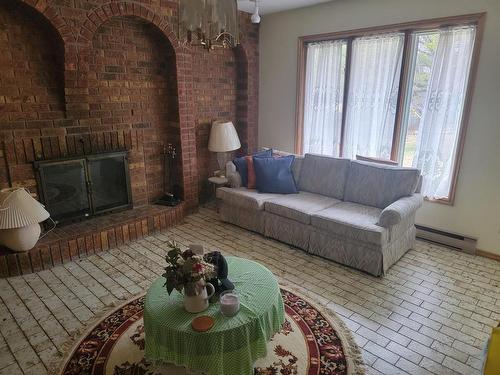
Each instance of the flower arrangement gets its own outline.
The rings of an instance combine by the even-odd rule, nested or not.
[[[213,278],[217,276],[216,270],[213,265],[204,261],[202,256],[196,255],[190,250],[182,251],[176,243],[174,241],[166,243],[170,250],[166,254],[167,265],[165,268],[165,272],[162,276],[166,279],[165,285],[169,296],[174,289],[183,292],[187,295],[198,295],[205,286],[205,281]]]

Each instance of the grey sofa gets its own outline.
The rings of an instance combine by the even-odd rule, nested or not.
[[[303,249],[308,252],[378,276],[382,275],[415,244],[415,214],[423,200],[419,190],[421,179],[419,170],[316,155],[306,153],[305,157],[296,157],[293,167],[293,174],[300,192],[296,194],[267,194],[241,187],[241,179],[232,161],[227,164],[226,171],[231,187],[218,188],[216,194],[219,201],[219,212],[221,220],[231,223]]]

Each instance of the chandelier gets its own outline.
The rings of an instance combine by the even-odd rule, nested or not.
[[[239,44],[239,28],[237,0],[179,0],[179,39],[184,42],[193,45],[200,45],[209,50],[216,48],[232,48]]]

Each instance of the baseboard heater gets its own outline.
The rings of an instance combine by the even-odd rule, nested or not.
[[[417,230],[416,237],[432,242],[447,246],[465,252],[469,254],[476,254],[476,249],[477,239],[463,235],[434,228],[420,225],[416,225]]]

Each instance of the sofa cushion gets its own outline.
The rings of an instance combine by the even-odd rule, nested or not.
[[[383,209],[400,198],[414,193],[418,183],[420,173],[419,169],[390,166],[360,161],[352,161],[347,181],[344,200],[376,207]]]
[[[242,186],[247,187],[248,173],[247,160],[244,156],[233,159],[233,162],[236,167],[237,172],[240,174],[241,178]],[[250,156],[266,156],[271,157],[273,152],[272,149],[265,149],[267,150],[260,151]]]
[[[256,177],[254,165],[253,160],[253,156],[245,156],[245,158],[247,162],[247,183],[246,187],[249,189],[255,189],[256,187]]]
[[[295,180],[292,173],[292,164],[294,160],[293,154],[288,156],[276,157],[253,157],[253,165],[255,170],[256,180],[256,187],[259,192],[268,193],[290,194],[294,194],[298,193]]]
[[[221,199],[225,203],[246,209],[251,210],[264,210],[264,203],[269,200],[275,199],[282,196],[281,194],[276,194],[258,193],[257,190],[244,188],[245,187],[235,188],[231,188],[223,187],[217,189],[216,194],[217,198]]]
[[[382,210],[376,207],[372,207],[350,202],[341,202],[316,213],[311,216],[311,224],[315,227],[329,232],[356,240],[383,246],[387,241],[388,235],[387,229],[376,224]]]
[[[298,184],[299,190],[323,195],[339,199],[343,199],[345,186],[351,160],[311,154],[306,154],[301,167],[299,182]]]
[[[337,199],[307,192],[299,192],[299,194],[287,195],[265,202],[264,206],[264,210],[268,212],[306,224],[310,224],[312,214],[338,203],[342,201],[337,200]]]

